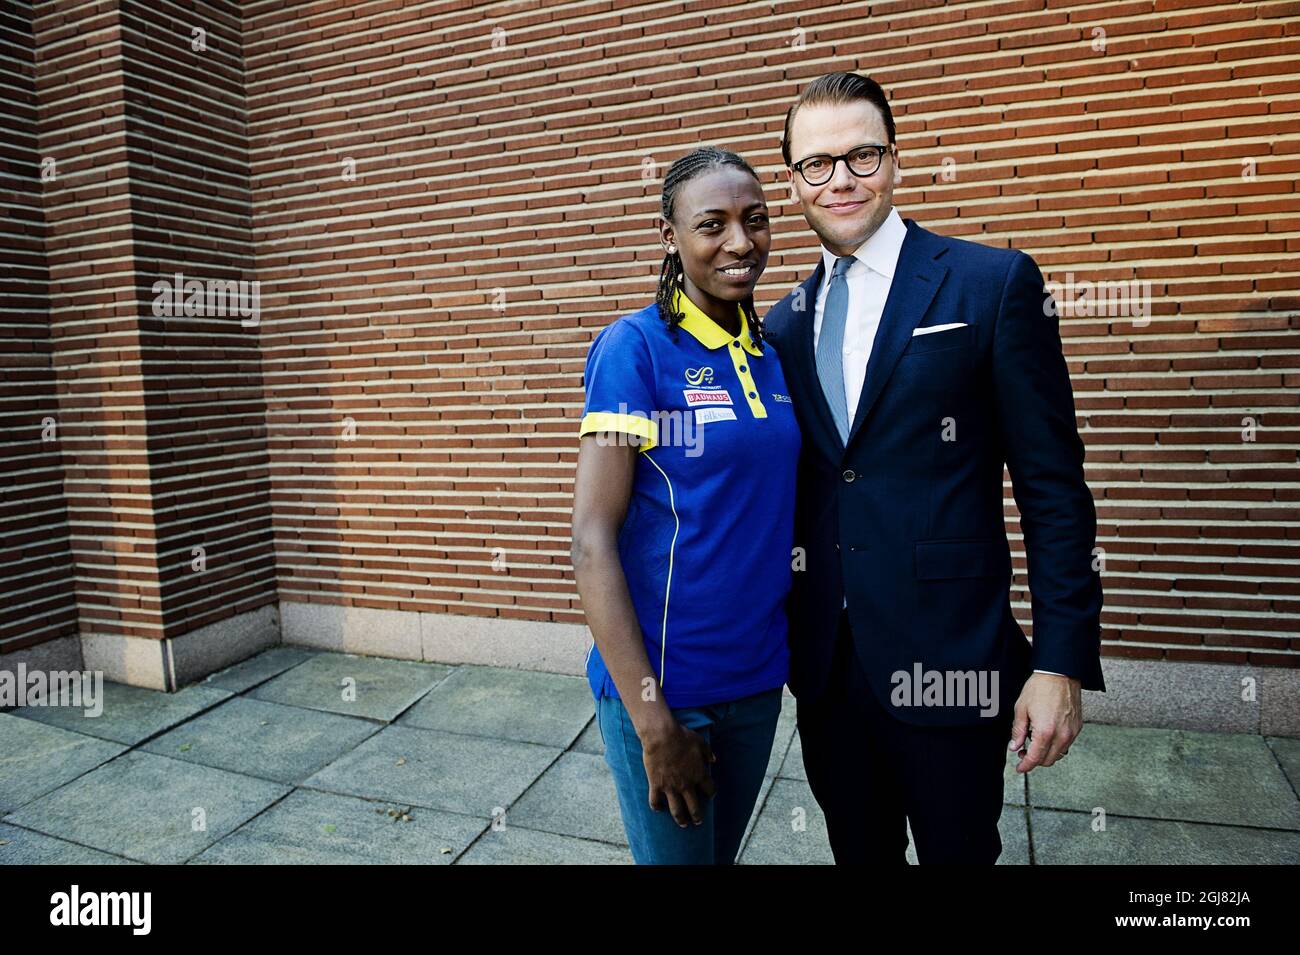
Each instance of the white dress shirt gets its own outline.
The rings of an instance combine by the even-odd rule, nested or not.
[[[843,372],[848,420],[851,430],[865,379],[866,369],[890,289],[903,242],[906,236],[906,227],[895,208],[891,208],[889,214],[873,234],[852,253],[854,258],[845,275],[848,287],[848,304],[843,341]],[[814,310],[814,354],[819,339],[827,291],[837,255],[823,247],[824,276],[818,288]]]
[[[873,234],[850,254],[855,258],[845,274],[848,286],[848,302],[843,342],[843,376],[847,411],[851,430],[864,383],[867,366],[889,293],[906,233],[906,227],[896,209],[892,207],[889,214]],[[823,247],[824,276],[819,286],[814,307],[814,354],[819,339],[827,290],[838,255]],[[1052,671],[1035,670],[1034,672],[1057,674]]]

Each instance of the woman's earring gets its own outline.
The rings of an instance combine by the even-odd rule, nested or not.
[[[676,251],[674,246],[669,246],[667,250],[669,254],[675,254]]]

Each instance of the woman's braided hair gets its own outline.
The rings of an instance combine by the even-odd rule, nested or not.
[[[677,191],[681,185],[709,170],[723,166],[733,166],[743,169],[761,183],[758,176],[745,160],[733,152],[714,146],[704,146],[687,153],[671,164],[665,176],[661,199],[661,214],[665,220],[672,221]],[[666,253],[661,267],[656,297],[659,314],[667,323],[672,336],[676,339],[676,330],[684,315],[673,307],[678,290],[685,294],[681,282],[683,269],[679,252]],[[740,303],[751,337],[758,348],[763,350],[763,325],[756,312],[751,294]]]

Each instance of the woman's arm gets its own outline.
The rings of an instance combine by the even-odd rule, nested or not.
[[[653,809],[662,810],[664,799],[678,825],[703,822],[700,794],[709,799],[715,793],[708,765],[715,758],[701,736],[679,725],[662,697],[646,651],[618,554],[618,538],[630,501],[638,449],[626,441],[608,440],[601,442],[595,433],[581,437],[574,493],[571,558],[582,606],[595,642],[641,741],[649,785],[648,801]]]

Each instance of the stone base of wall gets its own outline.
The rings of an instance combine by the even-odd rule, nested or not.
[[[0,656],[0,670],[16,673],[19,663],[25,664],[27,670],[59,670],[102,671],[105,680],[164,691],[174,691],[281,642],[278,609],[271,604],[238,616],[223,620],[173,639],[156,640],[108,634],[83,634],[79,637],[66,637]]]
[[[452,664],[474,664],[582,675],[590,637],[585,626],[457,615],[402,612],[324,604],[282,602],[192,632],[174,640],[156,641],[101,635],[63,638],[0,657],[0,670],[15,672],[20,661],[30,670],[102,670],[107,680],[171,691],[279,643],[374,656]],[[1300,670],[1213,664],[1144,661],[1103,657],[1106,693],[1084,691],[1084,714],[1087,722],[1300,738]]]
[[[585,672],[585,659],[590,640],[586,626],[460,615],[407,612],[317,604],[281,602],[280,609],[283,642],[336,651],[451,664],[476,664],[580,675]]]
[[[0,672],[7,672],[17,677],[19,663],[25,664],[26,671],[84,671],[81,641],[77,636],[70,635],[51,640],[32,646],[0,655]]]
[[[1087,722],[1294,737],[1300,737],[1300,669],[1103,658],[1102,662],[1107,692],[1084,691],[1084,715]]]

